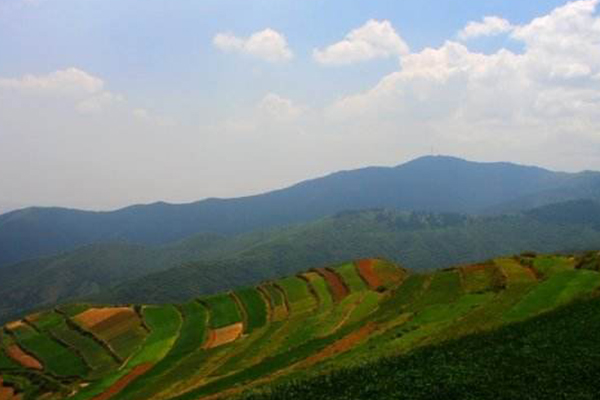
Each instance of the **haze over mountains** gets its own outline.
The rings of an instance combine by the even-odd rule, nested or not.
[[[405,211],[455,212],[473,214],[512,212],[560,201],[585,198],[600,199],[600,172],[565,173],[507,163],[477,163],[446,156],[428,156],[394,167],[373,167],[335,173],[321,178],[303,182],[288,188],[254,196],[230,199],[208,199],[188,204],[177,205],[162,203],[133,206],[110,212],[95,212],[56,208],[29,208],[0,215],[0,266],[71,249],[87,244],[119,240],[142,244],[155,245],[168,243],[199,233],[237,234],[262,229],[313,220],[342,211],[372,208],[390,208]]]

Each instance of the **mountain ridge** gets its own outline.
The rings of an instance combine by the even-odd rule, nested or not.
[[[135,205],[113,211],[96,212],[59,208],[30,208],[0,215],[0,266],[19,261],[57,253],[95,242],[122,240],[140,244],[157,245],[175,241],[196,233],[236,234],[309,221],[349,209],[392,208],[404,211],[456,212],[472,214],[479,214],[501,209],[503,204],[512,204],[509,208],[512,213],[528,207],[519,204],[520,199],[533,196],[536,206],[543,205],[557,198],[569,197],[569,193],[577,193],[576,198],[600,198],[600,173],[571,174],[508,163],[478,163],[443,156],[427,156],[393,167],[370,167],[338,172],[298,183],[289,187],[251,196],[225,199],[211,198],[185,204],[154,203],[150,205]]]

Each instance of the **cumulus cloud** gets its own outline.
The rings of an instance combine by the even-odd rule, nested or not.
[[[366,61],[378,58],[385,58],[395,56],[406,55],[409,51],[409,47],[396,31],[389,21],[368,20],[363,26],[353,30],[341,41],[331,45],[322,50],[316,48],[313,52],[313,56],[316,61],[325,65],[340,65],[349,64]]]
[[[272,29],[267,29],[257,32],[246,38],[236,36],[231,33],[219,33],[213,39],[213,45],[220,50],[224,52],[234,52],[249,55],[270,62],[284,62],[293,59],[293,53],[290,48],[284,35]]]
[[[327,110],[331,119],[356,125],[357,121],[368,121],[371,127],[392,121],[396,127],[410,125],[414,128],[439,133],[450,147],[458,142],[464,147],[483,141],[487,149],[498,148],[526,151],[543,148],[547,151],[561,152],[566,146],[556,145],[567,137],[586,143],[589,148],[600,145],[600,82],[597,78],[600,73],[600,18],[595,13],[599,0],[584,0],[569,3],[556,9],[549,14],[513,28],[512,37],[524,44],[524,51],[518,54],[503,48],[492,54],[484,54],[471,51],[465,44],[449,41],[437,48],[429,48],[403,56],[400,60],[400,69],[382,78],[378,84],[370,90],[342,98]]]
[[[19,96],[24,99],[38,99],[52,97],[56,101],[71,104],[76,111],[85,114],[94,114],[123,101],[123,97],[105,89],[103,80],[82,70],[73,67],[43,75],[28,75],[18,78],[0,78],[0,94],[10,94]]]
[[[494,36],[510,32],[514,28],[508,20],[495,16],[485,16],[481,22],[477,22],[473,21],[468,23],[457,35],[460,40],[464,41],[483,36]]]
[[[270,119],[282,122],[290,122],[295,120],[301,116],[304,111],[302,107],[296,105],[289,99],[285,98],[273,93],[269,93],[258,103],[257,108],[262,115]]]

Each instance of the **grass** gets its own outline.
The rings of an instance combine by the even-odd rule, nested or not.
[[[263,297],[257,289],[253,288],[246,288],[235,291],[235,294],[244,308],[246,317],[244,329],[244,333],[251,333],[255,330],[264,326],[267,322],[267,306]]]
[[[47,335],[39,332],[27,325],[22,325],[12,331],[20,346],[28,352],[32,354],[43,364],[45,369],[57,376],[74,377],[83,377],[88,373],[88,369],[83,360],[75,353],[70,350]]]
[[[351,292],[355,292],[364,290],[368,289],[365,283],[358,273],[354,264],[355,263],[348,263],[335,268],[334,269],[337,274],[341,276],[343,280],[346,284]]]
[[[233,298],[228,294],[218,294],[220,295],[209,296],[199,299],[202,303],[206,305],[209,311],[210,318],[209,319],[209,325],[212,329],[216,329],[231,325],[242,321],[242,317],[237,305]]]

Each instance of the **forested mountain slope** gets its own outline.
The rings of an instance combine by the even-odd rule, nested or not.
[[[98,300],[116,302],[150,302],[183,301],[194,296],[215,292],[295,273],[309,266],[322,266],[353,259],[380,257],[399,262],[414,270],[440,268],[528,250],[543,252],[584,250],[596,247],[600,240],[600,206],[593,202],[575,202],[541,208],[517,215],[493,217],[474,217],[457,214],[405,213],[388,210],[372,210],[340,213],[314,222],[234,236],[200,234],[172,244],[156,247],[118,243],[91,245],[57,256],[19,263],[0,270],[0,320],[19,315],[33,308],[47,307],[69,299],[93,296]]]

